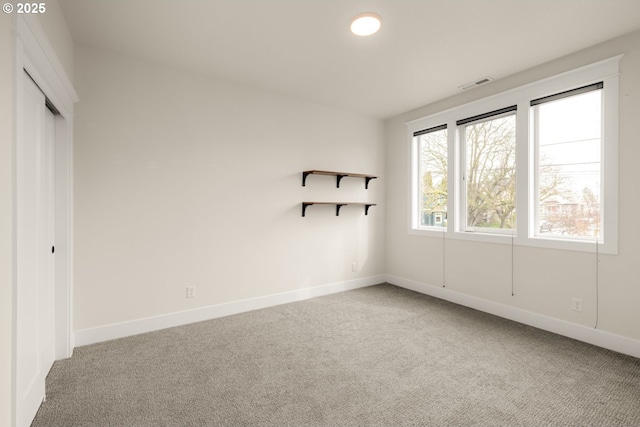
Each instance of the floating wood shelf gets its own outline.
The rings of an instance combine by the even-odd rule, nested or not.
[[[340,210],[342,206],[351,205],[359,205],[365,207],[365,215],[368,215],[369,208],[372,206],[376,206],[377,205],[372,203],[350,202],[302,202],[302,217],[305,217],[307,207],[315,204],[320,205],[335,205],[336,209],[336,216],[339,216]]]
[[[368,189],[369,182],[373,179],[377,179],[377,176],[362,174],[342,172],[327,171],[319,170],[308,170],[302,172],[302,186],[305,186],[307,176],[313,174],[317,175],[321,175],[336,176],[336,187],[339,188],[341,179],[346,177],[365,178],[365,189]]]

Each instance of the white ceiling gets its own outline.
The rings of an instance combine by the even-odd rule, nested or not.
[[[74,41],[81,45],[103,49],[183,68],[288,95],[381,118],[387,118],[455,94],[463,84],[487,76],[497,79],[640,28],[640,0],[59,0]],[[352,35],[349,30],[350,19],[361,12],[375,12],[383,18],[380,33],[365,38]]]

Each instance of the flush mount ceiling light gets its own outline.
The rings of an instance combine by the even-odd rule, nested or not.
[[[366,36],[371,35],[377,32],[380,28],[381,24],[381,20],[380,16],[374,13],[363,13],[356,16],[352,19],[351,26],[351,31],[355,34],[361,36]]]

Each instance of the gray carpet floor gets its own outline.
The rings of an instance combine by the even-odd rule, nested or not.
[[[640,360],[383,283],[381,285],[77,348],[72,358],[56,362],[47,380],[47,399],[36,416],[32,427],[117,426],[473,426],[640,426]]]

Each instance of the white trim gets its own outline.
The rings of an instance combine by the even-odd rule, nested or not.
[[[303,300],[379,284],[385,281],[385,275],[378,275],[358,279],[340,282],[258,297],[178,312],[97,327],[79,330],[75,332],[75,343],[80,346],[159,330],[236,314]]]
[[[581,325],[491,301],[451,290],[440,286],[436,286],[392,275],[386,275],[386,281],[391,284],[420,293],[428,295],[511,320],[591,344],[635,357],[640,358],[640,341]]]
[[[72,356],[74,344],[73,335],[73,189],[73,120],[56,115],[55,120],[56,143],[55,152],[55,213],[56,229],[55,244],[56,252],[55,261],[56,305],[55,346],[55,357],[57,361]],[[58,183],[67,183],[67,185],[58,185]],[[67,143],[58,143],[65,140]]]
[[[17,15],[17,37],[23,45],[23,58],[18,58],[23,66],[28,66],[30,75],[36,82],[53,103],[63,116],[73,115],[73,104],[79,101],[78,95],[65,71],[45,33],[37,17],[30,15]]]
[[[603,135],[604,141],[601,165],[604,169],[603,180],[602,203],[604,207],[604,214],[602,228],[605,238],[604,247],[600,250],[604,253],[617,254],[619,233],[618,223],[619,201],[618,193],[619,185],[618,176],[619,154],[618,150],[619,142],[619,74],[616,73],[604,79],[605,84],[616,87],[615,91],[609,91],[605,90],[604,95],[602,110],[605,115],[603,126]],[[610,210],[611,205],[615,207],[614,211]]]

